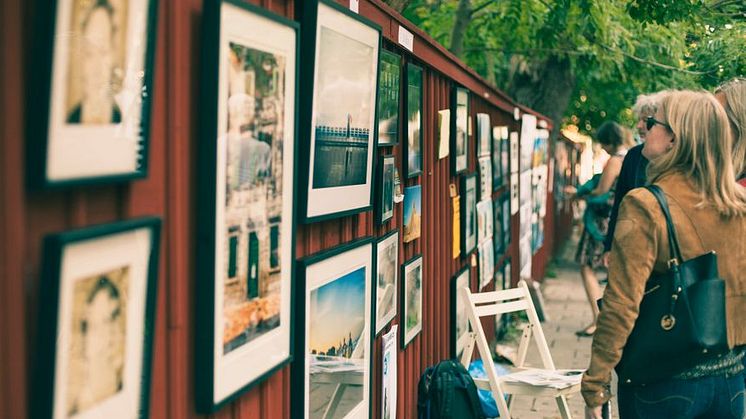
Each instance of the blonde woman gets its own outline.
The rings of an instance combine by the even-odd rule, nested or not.
[[[648,131],[642,155],[650,160],[648,175],[650,182],[662,188],[667,198],[683,258],[687,260],[710,251],[717,252],[719,273],[726,283],[726,311],[728,340],[731,351],[719,358],[704,361],[699,365],[660,382],[643,386],[619,386],[618,403],[621,418],[659,417],[680,418],[744,418],[744,383],[742,362],[746,340],[746,266],[746,189],[737,185],[733,160],[733,140],[726,113],[712,94],[702,92],[676,91],[663,97],[655,115],[647,120]],[[612,250],[609,279],[593,342],[591,361],[582,383],[582,393],[586,403],[586,418],[601,418],[601,405],[611,397],[610,385],[612,370],[618,362],[637,317],[646,282],[652,273],[664,273],[669,259],[665,219],[654,196],[647,189],[632,190],[622,201]]]
[[[716,89],[715,96],[724,107],[732,128],[735,140],[734,149],[734,163],[736,171],[739,175],[739,183],[746,187],[746,79],[742,78],[735,78],[723,84]]]

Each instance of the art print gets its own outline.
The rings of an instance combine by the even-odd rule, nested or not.
[[[396,167],[395,166],[395,159],[393,155],[389,155],[380,157],[377,208],[377,223],[382,224],[389,220],[393,217],[394,209],[394,188]]]
[[[397,314],[397,294],[399,282],[398,276],[399,270],[398,258],[399,250],[399,237],[398,230],[395,230],[378,241],[376,245],[376,318],[375,322],[377,335]]]
[[[453,159],[452,161],[454,174],[462,173],[468,169],[468,149],[469,109],[469,97],[468,90],[464,88],[458,87],[453,90],[452,107],[455,111],[451,115],[452,119],[451,136],[453,143],[452,147],[453,151]]]
[[[404,203],[403,214],[404,218],[403,237],[403,241],[406,243],[413,241],[421,236],[422,220],[422,186],[420,185],[410,186],[405,188],[404,197]]]
[[[493,174],[492,176],[493,167],[489,156],[483,156],[478,159],[479,166],[480,188],[480,192],[479,199],[482,200],[490,199],[492,195],[493,188],[492,184]]]
[[[493,174],[493,180],[492,185],[494,190],[498,189],[502,184],[509,173],[505,170],[501,164],[501,156],[503,141],[507,136],[508,128],[505,126],[496,126],[492,128],[492,152]]]
[[[466,258],[475,248],[477,244],[477,213],[476,209],[477,197],[477,179],[476,174],[471,174],[463,177],[461,183],[462,199],[461,197],[462,206],[461,211],[462,223],[461,246],[462,250],[461,255]]]
[[[470,269],[467,267],[461,270],[452,280],[451,293],[451,350],[452,358],[460,359],[463,350],[469,337],[469,327],[468,318],[462,295],[462,288],[466,288],[471,289]]]
[[[495,260],[498,260],[500,255],[507,250],[505,246],[505,227],[503,215],[503,207],[501,198],[493,201],[493,214],[494,240]]]
[[[399,55],[382,49],[380,54],[379,75],[378,100],[378,146],[390,146],[398,143],[399,120],[399,108],[401,64],[401,58]]]
[[[485,200],[483,201],[479,201],[476,206],[477,212],[477,239],[478,243],[481,243],[487,239],[493,237],[493,208],[492,201]]]
[[[423,171],[422,144],[422,128],[423,124],[422,117],[423,97],[422,93],[423,75],[423,69],[411,63],[407,65],[407,145],[406,149],[407,173],[407,179],[419,175]]]
[[[479,245],[479,273],[480,279],[479,288],[480,290],[491,283],[494,277],[495,260],[494,257],[494,243],[492,238],[489,238]]]
[[[423,268],[422,256],[416,256],[405,263],[402,267],[402,276],[404,284],[402,316],[402,346],[405,347],[422,331],[422,290]]]
[[[477,125],[477,151],[479,157],[490,156],[491,150],[491,136],[490,115],[483,113],[479,113],[476,115]]]

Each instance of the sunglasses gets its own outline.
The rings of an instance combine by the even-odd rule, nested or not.
[[[671,127],[667,124],[663,122],[656,120],[654,117],[650,116],[646,118],[646,126],[647,130],[651,130],[656,124],[658,124],[666,128],[670,131]]]

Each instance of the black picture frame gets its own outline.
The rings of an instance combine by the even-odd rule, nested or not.
[[[400,238],[398,229],[394,229],[376,240],[374,263],[375,261],[375,285],[374,289],[375,299],[374,310],[375,314],[374,319],[376,336],[395,318],[398,313],[399,275],[399,244]],[[385,271],[381,268],[382,246],[392,246],[394,250],[387,255],[393,258],[393,268],[392,272],[394,277],[392,283],[388,284],[382,284],[382,275]],[[391,297],[391,308],[383,313],[379,313],[381,306],[380,298],[388,298],[389,294]]]
[[[102,417],[121,415],[147,417],[149,407],[152,355],[156,307],[161,220],[155,216],[136,219],[47,235],[43,242],[43,248],[37,343],[38,352],[32,365],[34,397],[29,405],[31,418],[43,418],[81,413]],[[100,378],[110,366],[110,392],[102,397],[100,386],[96,399],[87,398],[68,400],[70,394],[81,396],[74,389],[92,385],[85,376],[86,363],[95,365],[96,375]],[[93,349],[94,353],[86,353],[88,335],[95,333],[109,333],[99,338],[109,343],[106,348]],[[67,381],[61,388],[54,388],[58,376]],[[116,331],[120,332],[121,339],[116,338]],[[132,405],[132,399],[139,401],[137,405]],[[129,357],[130,350],[136,354]],[[115,362],[121,357],[121,364]]]
[[[469,329],[468,316],[461,320],[460,316],[466,316],[465,310],[462,302],[457,290],[462,286],[465,279],[465,286],[473,290],[469,266],[465,266],[454,275],[451,279],[451,294],[450,309],[451,331],[450,348],[451,358],[460,359],[462,353],[465,338],[468,338]],[[459,321],[461,321],[461,325],[465,326],[463,333],[459,333]]]
[[[147,0],[141,13],[113,14],[111,5],[97,5],[85,11],[70,0],[51,0],[35,10],[36,19],[30,68],[36,69],[29,74],[26,128],[28,137],[26,157],[28,187],[34,189],[54,189],[74,186],[123,182],[146,177],[148,172],[150,124],[153,93],[153,82],[158,0]],[[102,28],[91,29],[87,22],[100,9],[109,23],[110,37],[97,37],[87,32]],[[96,92],[110,103],[111,115],[96,113],[102,105],[86,107],[85,98],[95,96],[90,91]],[[89,74],[102,74],[97,66],[110,65],[111,72],[106,87],[96,89],[95,83],[101,83]],[[104,52],[87,50],[87,45],[94,45],[102,39],[119,43],[102,48]],[[141,38],[130,26],[138,26],[129,21],[136,18],[143,19],[144,34]],[[126,48],[143,45],[141,53],[131,54]],[[73,54],[88,54],[78,57]]]
[[[469,92],[467,88],[456,86],[452,89],[451,102],[451,150],[452,174],[454,175],[466,172],[468,170],[469,148],[469,113],[470,109],[469,104]]]
[[[306,69],[300,82],[299,107],[300,112],[299,127],[300,138],[310,138],[299,142],[299,155],[310,157],[301,159],[299,172],[304,174],[305,180],[299,198],[299,219],[306,224],[368,211],[373,208],[375,163],[374,155],[377,133],[377,103],[379,64],[379,53],[381,49],[381,27],[373,22],[330,0],[296,2],[296,14],[303,28],[307,28],[301,40],[301,66]],[[355,61],[360,55],[361,48],[370,48],[370,53],[365,63]],[[350,90],[350,83],[358,86],[360,91],[356,94]],[[355,50],[358,54],[343,56],[345,50]],[[357,80],[365,75],[367,70],[369,78]],[[353,98],[355,104],[345,104]],[[367,107],[360,105],[361,101],[367,102]],[[341,56],[353,61],[347,63]],[[343,193],[346,199],[337,199]],[[333,82],[340,86],[329,86]]]
[[[292,360],[293,322],[293,305],[295,213],[297,166],[296,151],[299,48],[299,25],[264,9],[236,0],[207,0],[205,4],[202,57],[201,100],[203,107],[200,130],[202,140],[199,144],[198,210],[196,262],[197,282],[195,349],[195,399],[197,412],[214,413],[249,389],[265,380]],[[282,79],[283,83],[263,82],[255,76],[255,86],[244,86],[246,73],[270,62],[273,78]],[[252,110],[256,116],[265,102],[275,110],[275,119],[262,122],[260,132],[242,119]],[[271,300],[278,312],[260,314],[256,301]],[[271,159],[272,170],[258,170],[262,165],[256,156],[268,149],[265,162]],[[257,319],[246,324],[240,322],[241,313]],[[256,211],[257,205],[264,205],[263,211]],[[238,126],[238,135],[232,131]]]
[[[412,178],[418,176],[423,172],[423,98],[424,100],[423,81],[424,73],[422,67],[409,62],[406,67],[407,71],[406,79],[407,93],[406,107],[407,111],[407,141],[405,149],[405,156],[406,178]]]
[[[383,155],[379,157],[378,171],[377,192],[377,200],[375,216],[377,224],[382,225],[389,221],[393,216],[395,204],[394,199],[394,187],[396,167],[395,159],[395,155]]]
[[[504,193],[502,196],[502,211],[503,241],[502,246],[503,252],[507,252],[511,243],[511,198],[509,193]]]
[[[478,181],[477,183],[477,173],[471,173],[461,177],[461,183],[460,187],[461,195],[461,254],[463,258],[467,258],[477,248],[477,215],[476,210]]]
[[[504,246],[505,242],[504,236],[503,213],[502,215],[503,207],[503,196],[493,200],[493,215],[494,219],[493,223],[494,233],[494,246],[495,256],[494,260],[498,261],[500,256],[503,254],[505,250]]]
[[[400,113],[400,102],[401,80],[402,60],[400,55],[396,53],[382,48],[380,54],[379,74],[378,97],[378,112],[377,116],[378,126],[378,137],[377,146],[381,147],[398,145],[399,139]]]
[[[423,270],[424,268],[422,255],[416,255],[404,263],[401,267],[402,271],[401,275],[402,289],[400,318],[400,322],[402,330],[400,334],[402,349],[404,349],[423,331],[423,283],[422,278],[424,277]],[[415,324],[410,326],[408,317],[411,308],[418,312]],[[412,271],[414,282],[410,285],[407,274]],[[410,291],[415,290],[414,300],[410,300]],[[410,303],[415,305],[410,307]],[[419,275],[419,281],[416,279]]]
[[[297,288],[303,296],[295,310],[295,323],[299,329],[294,341],[294,353],[303,355],[294,357],[291,369],[291,418],[308,418],[308,406],[306,406],[306,399],[310,400],[310,385],[305,385],[310,379],[310,365],[306,365],[311,353],[307,353],[310,337],[306,335],[307,318],[306,313],[312,313],[312,308],[308,307],[311,292],[317,291],[325,286],[358,272],[362,266],[370,267],[365,286],[367,287],[365,301],[368,309],[363,308],[363,315],[368,318],[367,332],[364,325],[361,336],[367,339],[366,351],[368,360],[363,362],[363,368],[367,370],[367,379],[363,376],[363,403],[367,400],[367,409],[363,407],[358,413],[369,418],[372,413],[373,400],[372,383],[374,360],[373,352],[375,311],[373,278],[376,278],[374,255],[375,244],[373,237],[366,237],[305,257],[297,261]],[[350,306],[356,306],[354,299],[348,298],[340,298]],[[335,371],[329,371],[326,376],[332,377]],[[349,319],[355,317],[348,315],[343,317]],[[326,269],[330,264],[335,267]],[[341,327],[337,323],[332,327]],[[359,403],[352,410],[358,409]],[[319,285],[322,280],[327,282]],[[336,315],[337,319],[344,318]],[[319,275],[325,276],[321,280]],[[332,278],[328,282],[325,278]]]
[[[491,140],[492,138],[492,152],[493,174],[493,182],[492,186],[494,191],[498,190],[503,184],[506,176],[510,173],[506,172],[501,164],[501,155],[503,142],[502,139],[502,134],[503,128],[507,130],[507,127],[500,126],[496,126],[492,128]]]

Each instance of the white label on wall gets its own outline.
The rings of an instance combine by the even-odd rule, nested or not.
[[[513,112],[515,121],[516,120],[519,120],[521,116],[520,109],[518,107],[514,107],[514,112]]]
[[[398,38],[398,42],[407,49],[413,53],[413,43],[414,39],[413,34],[403,27],[399,26]]]
[[[350,0],[350,7],[349,5],[350,10],[356,13],[359,13],[359,0]]]

